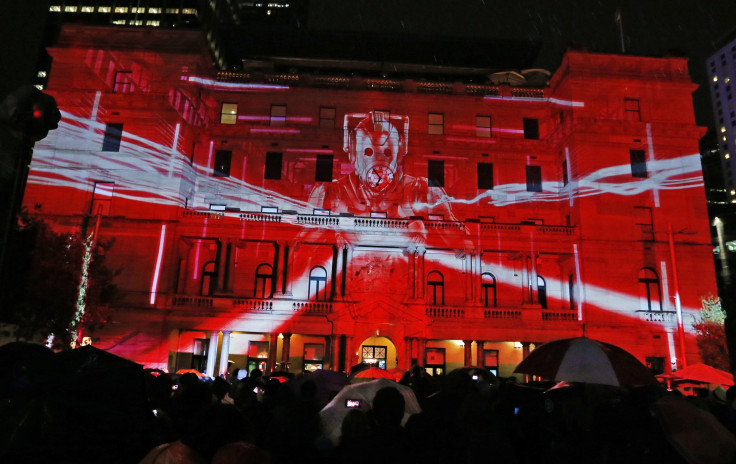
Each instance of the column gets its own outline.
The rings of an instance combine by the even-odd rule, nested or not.
[[[339,371],[339,339],[340,341],[339,335],[333,334],[328,337],[330,337],[330,347],[331,349],[330,354],[331,370],[335,371]]]
[[[348,245],[344,245],[340,247],[340,253],[342,257],[342,262],[340,292],[340,296],[344,298],[346,293],[346,286],[348,271]]]
[[[415,251],[413,247],[409,247],[407,250],[408,260],[408,278],[407,280],[410,286],[410,299],[416,299],[416,256]]]
[[[337,278],[337,274],[338,248],[335,244],[332,247],[332,261],[331,270],[330,289],[330,293],[329,300],[334,301],[337,294],[337,284],[338,286]]]
[[[224,377],[228,374],[229,345],[230,343],[231,331],[222,331],[223,336],[222,340],[220,356],[219,371],[219,376]]]
[[[273,243],[274,249],[274,255],[272,269],[273,275],[272,273],[271,286],[271,295],[276,295],[278,290],[277,286],[277,282],[279,274],[279,265],[280,247],[279,243],[275,242]]]
[[[412,366],[412,347],[413,337],[404,337],[405,349],[405,359],[403,367],[399,366],[403,369],[408,371]]]
[[[473,365],[472,360],[472,340],[463,340],[464,346],[464,366],[471,366]]]
[[[277,357],[277,352],[278,334],[271,333],[269,336],[269,350],[267,370],[264,374],[269,374],[275,370],[275,365]]]
[[[294,257],[298,248],[298,243],[292,242],[288,247],[288,254],[285,253],[284,261],[288,267],[286,270],[285,268],[283,273],[284,285],[284,296],[289,297],[293,297],[292,287],[293,289],[293,284],[291,276],[293,274],[294,264],[295,258]]]
[[[522,254],[521,261],[521,272],[523,291],[523,299],[522,304],[527,304],[531,302],[530,295],[530,287],[528,267],[528,254]]]
[[[531,303],[535,304],[539,302],[538,297],[538,289],[537,266],[537,259],[538,255],[536,253],[532,253],[531,258],[531,276],[530,274],[531,286],[530,298]]]
[[[425,364],[425,359],[426,339],[424,338],[417,338],[417,364],[423,367]]]
[[[530,351],[530,346],[531,342],[521,342],[522,346],[522,359],[524,359],[529,355]],[[530,375],[528,374],[524,374],[524,382],[528,383],[530,380]]]
[[[286,292],[286,288],[288,276],[289,268],[290,270],[289,261],[290,247],[288,243],[283,242],[279,242],[280,249],[283,249],[283,254],[281,270],[278,274],[276,289],[276,295],[284,295]]]
[[[214,377],[215,369],[217,358],[218,333],[218,331],[210,332],[209,338],[209,342],[207,354],[207,359],[205,375],[209,377]]]
[[[225,283],[226,254],[227,248],[224,242],[218,239],[217,242],[217,256],[216,265],[215,269],[217,282],[216,283],[216,291],[220,292],[224,289]]]
[[[473,301],[479,305],[481,301],[480,282],[480,277],[483,271],[482,266],[482,262],[481,253],[479,252],[474,256],[475,262],[475,269],[476,269],[474,277],[474,287],[476,290],[474,294],[474,298]]]
[[[283,370],[288,372],[289,368],[290,348],[290,339],[292,335],[291,333],[283,333],[282,356],[282,360]]]
[[[465,280],[465,302],[472,302],[473,300],[473,268],[472,256],[466,251],[464,256]]]
[[[353,336],[346,336],[345,364],[345,372],[350,376],[351,365],[352,367],[353,361],[355,356],[353,350],[354,350],[353,343]]]
[[[480,367],[484,367],[485,362],[484,355],[484,341],[480,340],[476,340],[476,365]]]
[[[226,251],[226,260],[225,283],[224,290],[229,293],[232,293],[234,280],[235,270],[235,257],[234,255],[235,245],[232,241],[228,241]]]
[[[426,249],[423,247],[418,247],[416,252],[418,259],[415,276],[416,276],[416,299],[425,299],[425,259]]]

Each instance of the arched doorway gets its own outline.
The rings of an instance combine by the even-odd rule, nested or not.
[[[364,339],[357,351],[358,353],[359,362],[366,363],[378,368],[387,369],[392,369],[397,367],[397,350],[395,345],[389,338],[381,336],[372,336]]]

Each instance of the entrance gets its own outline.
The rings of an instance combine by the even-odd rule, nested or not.
[[[377,368],[386,369],[396,368],[398,363],[395,345],[388,338],[379,336],[370,337],[363,341],[358,352],[360,357],[360,362],[365,363]]]

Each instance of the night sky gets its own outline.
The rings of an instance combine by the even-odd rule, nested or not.
[[[592,52],[621,53],[621,38],[614,16],[617,8],[621,11],[626,53],[649,56],[673,54],[690,57],[690,72],[695,83],[705,83],[705,58],[716,49],[715,44],[736,28],[736,1],[732,0],[618,0],[521,0],[513,2],[487,0],[311,0],[309,27],[314,30],[357,31],[373,32],[377,34],[415,34],[445,37],[518,39],[538,41],[543,44],[534,66],[555,71],[568,45],[582,45]],[[695,92],[697,124],[712,127],[712,115],[707,87]]]

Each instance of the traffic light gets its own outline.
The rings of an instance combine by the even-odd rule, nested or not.
[[[44,93],[34,86],[26,85],[9,94],[0,105],[0,122],[16,132],[20,132],[34,142],[41,140],[47,135],[49,131],[58,127],[61,115],[55,100],[52,96]]]

